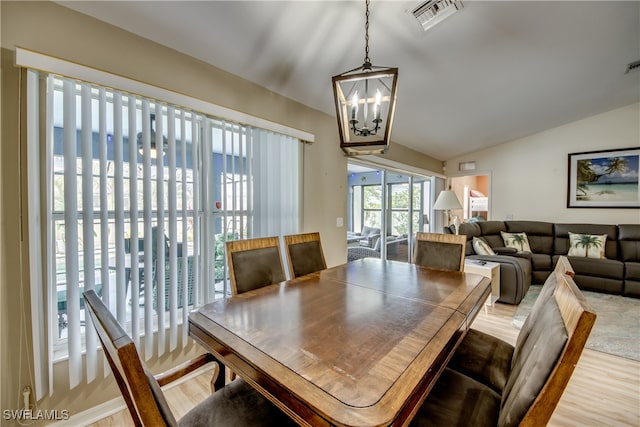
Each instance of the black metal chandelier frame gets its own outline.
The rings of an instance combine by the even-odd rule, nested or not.
[[[382,67],[372,65],[369,56],[369,0],[366,0],[365,49],[365,56],[363,65],[332,78],[337,117],[342,150],[348,155],[385,153],[388,149],[392,122],[395,109],[398,69],[393,67]],[[364,96],[362,100],[358,95],[359,89]]]

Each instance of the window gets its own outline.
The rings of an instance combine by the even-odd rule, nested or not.
[[[45,196],[29,198],[31,265],[43,265],[43,273],[32,275],[32,290],[45,283],[41,298],[35,291],[33,301],[42,300],[47,308],[35,326],[34,345],[49,348],[39,352],[51,370],[53,361],[68,357],[70,387],[95,378],[97,340],[93,328],[87,326],[82,297],[83,290],[94,289],[125,326],[146,359],[187,345],[187,313],[195,306],[226,296],[229,288],[224,255],[224,242],[229,240],[299,232],[299,184],[301,173],[301,145],[298,139],[266,130],[223,120],[157,100],[61,77],[29,71],[28,107],[30,120],[29,168],[29,191]],[[87,364],[83,373],[82,353],[86,351]],[[46,329],[49,339],[42,338]]]
[[[379,228],[381,227],[381,216],[382,202],[381,185],[368,185],[366,186],[362,186],[362,191],[363,199],[362,206],[363,222],[364,226]]]

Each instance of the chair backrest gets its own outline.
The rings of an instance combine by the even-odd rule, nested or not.
[[[541,310],[541,306],[547,302],[552,297],[558,282],[558,276],[552,273],[545,282],[533,306],[518,335],[513,355],[512,364],[521,350],[523,344],[531,332],[531,328],[538,320],[539,314]],[[568,259],[564,256],[560,256],[555,267],[554,271],[561,274],[566,274],[573,278],[574,275],[574,271]]]
[[[285,248],[291,278],[298,277],[315,272],[326,269],[326,263],[323,252],[319,233],[317,232],[299,234],[284,236]]]
[[[575,272],[567,257],[565,256],[559,256],[554,270],[563,274],[566,274],[573,278],[574,276],[575,278]]]
[[[413,258],[413,263],[421,266],[444,270],[457,271],[463,271],[464,267],[466,240],[466,235],[442,234],[418,232],[416,236],[416,243]]]
[[[140,358],[134,343],[95,292],[91,290],[83,293],[88,311],[99,337],[103,349],[115,378],[136,426],[153,426],[168,425],[173,426],[177,424],[158,383],[150,372],[144,366]]]
[[[498,426],[502,427],[509,426],[533,426],[546,425],[559,401],[578,361],[597,316],[570,276],[557,272],[552,272],[556,285],[552,296],[541,305],[537,321],[533,323],[530,333],[524,341],[520,352],[514,356],[513,366],[503,392]]]
[[[280,252],[279,237],[268,237],[245,240],[230,241],[226,242],[227,259],[232,287],[232,294],[235,295],[286,280]]]

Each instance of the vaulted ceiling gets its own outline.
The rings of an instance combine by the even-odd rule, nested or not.
[[[374,65],[399,67],[398,102],[391,140],[441,160],[461,155],[640,101],[640,70],[625,73],[626,64],[640,59],[640,1],[464,1],[464,8],[425,33],[410,12],[420,2],[372,0],[370,8],[370,57]],[[364,58],[364,1],[72,1],[59,3],[209,63],[328,114],[335,115],[330,77],[361,65]]]

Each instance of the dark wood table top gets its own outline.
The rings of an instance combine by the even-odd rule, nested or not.
[[[490,292],[490,280],[479,275],[431,270],[410,264],[374,259],[364,259],[208,304],[189,315],[190,334],[236,373],[254,386],[299,422],[314,425],[372,426],[396,424],[401,425],[410,420],[466,332],[470,323]]]

